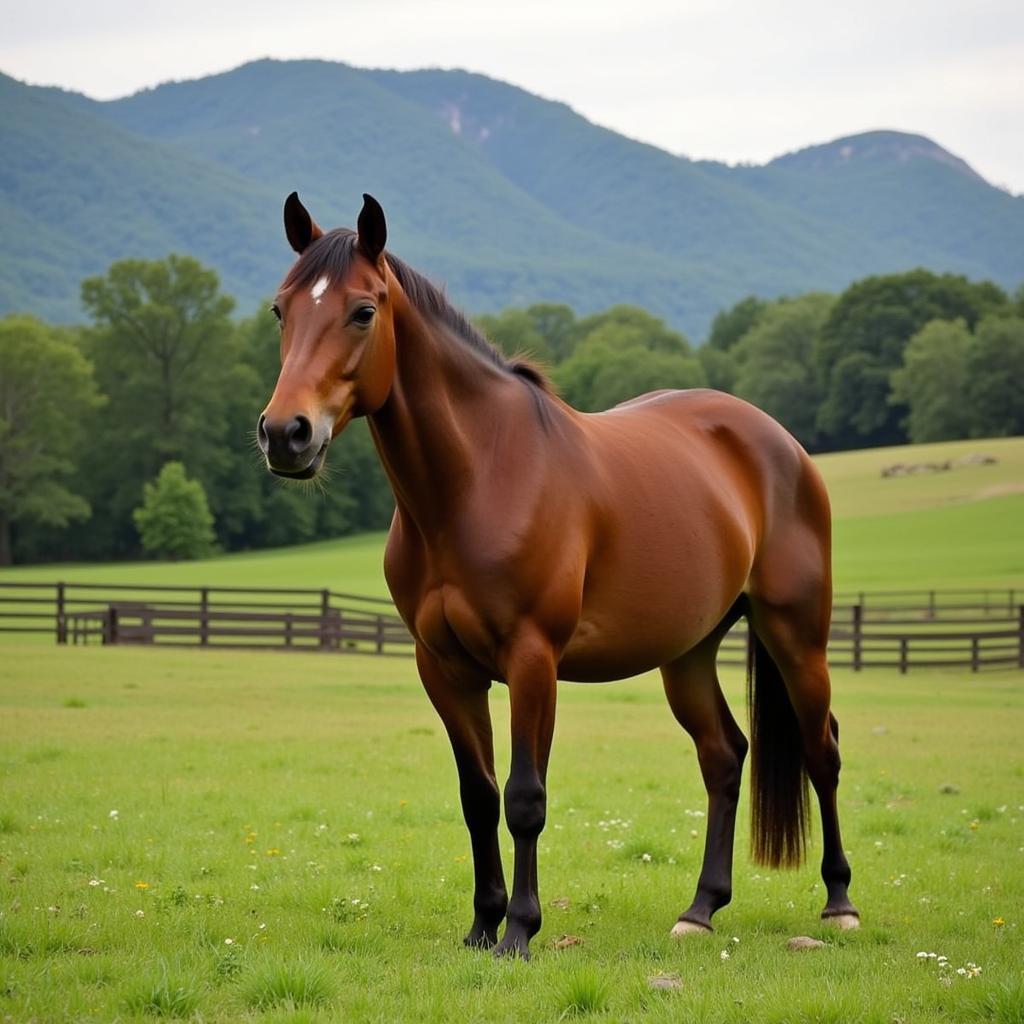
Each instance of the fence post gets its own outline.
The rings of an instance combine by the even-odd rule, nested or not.
[[[971,637],[971,670],[973,674],[979,671],[979,638],[975,635]]]
[[[118,612],[116,606],[110,605],[105,614],[103,624],[104,627],[102,640],[103,644],[116,645],[118,641]]]
[[[1018,667],[1024,669],[1024,602],[1018,608]]]
[[[285,646],[291,647],[293,643],[293,614],[290,612],[285,612]]]
[[[330,604],[330,592],[328,588],[321,591],[321,601],[319,637],[319,646],[324,648],[329,646],[329,626]]]
[[[900,637],[900,651],[899,670],[901,674],[906,674],[908,667],[908,656],[909,638],[905,635]]]
[[[200,591],[200,645],[208,645],[209,631],[209,619],[208,615],[209,607],[209,588],[203,587]]]
[[[862,633],[863,605],[858,603],[852,607],[853,619],[852,626],[853,634],[852,641],[853,645],[852,650],[852,663],[854,671],[860,672],[862,668]]]
[[[382,654],[384,645],[384,621],[382,616],[378,615],[376,618],[376,650],[378,654]]]
[[[65,585],[64,581],[56,583],[56,640],[57,644],[67,644],[67,627],[66,618]]]

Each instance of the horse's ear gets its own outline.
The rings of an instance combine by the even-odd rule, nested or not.
[[[284,221],[285,231],[288,241],[294,250],[300,254],[314,241],[323,236],[323,231],[316,223],[298,198],[297,192],[292,192],[286,199],[284,207]]]
[[[359,248],[373,263],[377,263],[385,247],[387,235],[386,221],[383,209],[373,196],[363,193],[364,203],[357,222],[358,240]]]

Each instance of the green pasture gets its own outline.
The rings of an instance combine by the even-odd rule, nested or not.
[[[562,686],[540,866],[545,921],[531,963],[502,962],[459,945],[470,918],[471,871],[448,744],[407,659],[102,648],[46,648],[9,643],[0,662],[0,1019],[19,1021],[141,1021],[175,1017],[198,1021],[557,1021],[577,1017],[613,1021],[917,1022],[974,1020],[1018,1024],[1024,1019],[1024,695],[1021,674],[835,673],[835,698],[846,765],[840,792],[845,842],[854,870],[852,893],[865,922],[859,932],[835,933],[817,919],[824,896],[815,865],[787,874],[752,866],[743,828],[737,850],[734,903],[718,915],[715,935],[672,941],[667,932],[693,892],[703,842],[705,799],[692,745],[670,717],[654,675],[607,686]],[[507,764],[507,695],[495,686],[493,702],[501,764]],[[797,934],[822,938],[825,948],[794,954],[785,943]],[[730,703],[741,714],[743,679],[735,672],[724,679]],[[656,991],[654,977],[679,986]]]
[[[944,443],[831,454],[816,457],[832,497],[834,524],[834,566],[836,589],[948,587],[1009,587],[1020,583],[1024,574],[1024,437]],[[16,567],[0,571],[0,580],[9,579],[236,586],[328,587],[342,592],[388,596],[381,569],[384,534],[365,535],[276,550],[235,554],[198,562],[172,563],[141,562],[95,565]],[[883,479],[881,470],[896,463],[954,462],[971,455],[988,455],[998,460],[994,465],[957,465],[949,471]],[[308,500],[322,500],[313,491]]]

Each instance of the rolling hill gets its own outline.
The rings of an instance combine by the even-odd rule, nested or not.
[[[388,210],[393,250],[447,285],[454,300],[474,313],[542,300],[566,301],[582,312],[626,301],[646,306],[699,340],[716,310],[751,292],[767,296],[818,289],[838,290],[861,275],[919,267],[985,277],[1012,288],[1024,278],[1024,201],[989,185],[959,159],[921,136],[875,131],[789,154],[760,167],[734,167],[676,156],[593,125],[567,107],[486,77],[457,71],[390,72],[324,62],[264,60],[197,81],[171,83],[110,103],[0,78],[0,312],[29,311],[60,321],[79,320],[78,282],[118,258],[187,251],[215,267],[245,313],[272,290],[290,260],[279,226],[282,196],[296,187],[324,226],[353,222],[361,191],[372,191]]]

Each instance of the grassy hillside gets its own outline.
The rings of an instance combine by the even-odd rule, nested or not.
[[[933,142],[901,133],[867,133],[752,168],[690,161],[593,125],[567,107],[483,76],[454,71],[384,72],[319,61],[263,61],[193,82],[172,83],[105,104],[59,90],[28,87],[0,75],[0,311],[23,310],[62,320],[78,317],[78,282],[118,258],[188,251],[216,268],[245,311],[273,288],[289,258],[279,232],[282,196],[297,188],[326,227],[352,223],[363,190],[379,196],[389,214],[394,251],[447,285],[455,301],[475,313],[542,300],[566,301],[582,313],[623,301],[645,306],[699,340],[717,310],[752,292],[767,296],[840,289],[859,276],[920,266],[984,276],[1013,287],[1024,277],[1024,201],[990,186]]]
[[[1024,437],[835,453],[816,457],[832,496],[834,524],[833,560],[836,590],[993,586],[1006,587],[1024,584]],[[384,534],[371,534],[291,548],[231,555],[199,562],[21,567],[0,571],[0,579],[51,580],[184,584],[320,587],[370,595],[388,596],[381,569]],[[998,459],[993,465],[962,464],[946,472],[883,478],[880,470],[897,463],[954,462],[979,453]]]
[[[191,254],[221,270],[226,290],[251,302],[272,289],[277,277],[268,276],[268,261],[276,261],[279,275],[289,260],[277,218],[269,214],[281,198],[261,183],[179,149],[130,133],[95,115],[95,105],[75,104],[58,91],[31,88],[0,74],[0,312],[34,312],[58,321],[80,321],[79,285],[84,276],[103,272],[116,259],[127,257],[160,258],[172,251]]]

